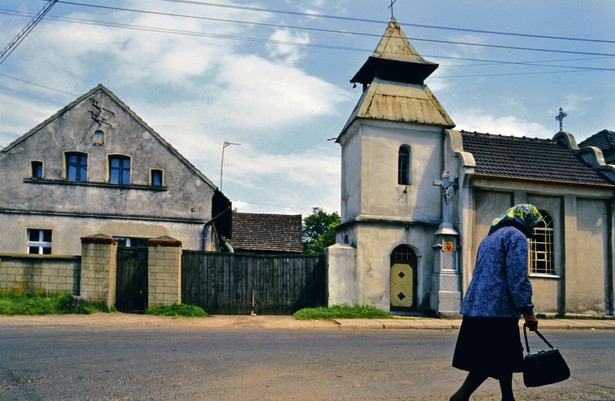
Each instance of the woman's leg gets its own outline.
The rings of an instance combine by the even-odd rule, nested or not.
[[[513,393],[512,385],[512,381],[513,373],[509,371],[509,373],[502,374],[499,380],[500,387],[502,395],[502,401],[514,401],[515,399]]]
[[[488,378],[488,374],[477,372],[469,372],[469,373],[461,387],[457,391],[450,399],[450,401],[467,401],[473,392]],[[511,380],[512,382],[512,375]]]

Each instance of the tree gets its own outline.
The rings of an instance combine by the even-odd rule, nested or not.
[[[325,212],[321,207],[313,207],[312,214],[303,219],[302,240],[304,254],[323,254],[326,247],[335,244],[335,227],[341,223],[341,219],[337,212],[329,213]]]

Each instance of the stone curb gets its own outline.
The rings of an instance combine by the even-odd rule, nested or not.
[[[419,318],[415,319],[334,319],[341,329],[421,329],[444,330],[457,330],[461,325],[461,320],[435,319],[424,319]],[[562,329],[566,330],[581,329],[585,330],[600,329],[615,329],[615,319],[611,320],[559,319],[545,319],[539,321],[539,329],[550,330]],[[520,320],[520,327],[522,327],[522,320]]]

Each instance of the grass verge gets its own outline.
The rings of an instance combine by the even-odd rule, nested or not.
[[[101,303],[92,303],[65,293],[60,293],[51,295],[43,294],[24,294],[20,295],[12,294],[0,294],[0,315],[37,315],[60,314],[90,314],[97,311],[106,312],[113,311]]]
[[[374,319],[372,318],[386,319],[393,318],[390,314],[374,307],[363,305],[354,306],[346,305],[333,305],[335,306],[327,307],[305,308],[298,311],[293,314],[293,317],[298,320],[330,320],[338,318],[344,318],[357,319],[361,318],[366,319]]]
[[[146,314],[151,315],[169,316],[177,318],[180,317],[206,317],[209,315],[200,307],[191,305],[179,304],[175,304],[171,305],[165,305],[149,307],[146,310]]]

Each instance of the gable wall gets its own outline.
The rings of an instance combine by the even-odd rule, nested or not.
[[[2,252],[24,252],[26,228],[54,228],[54,246],[59,254],[79,254],[79,235],[90,235],[101,231],[109,235],[148,237],[161,233],[183,240],[186,249],[202,249],[203,223],[211,219],[211,205],[214,189],[200,177],[128,112],[103,91],[98,89],[92,96],[84,99],[0,155],[0,170],[6,179],[0,181],[0,210],[3,227],[11,227],[11,241],[2,241]],[[131,186],[108,185],[108,157],[111,153],[131,156]],[[87,184],[67,182],[64,161],[64,151],[84,152],[88,155]],[[95,98],[99,106],[112,112],[102,112],[108,124],[100,125],[92,119],[92,112],[97,112],[89,98]],[[162,189],[149,186],[151,169],[161,169],[164,175]],[[30,165],[33,160],[43,162],[43,180],[30,179]],[[105,145],[93,144],[94,130],[101,128],[105,131]],[[72,236],[72,240],[55,236],[61,231]]]

